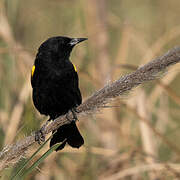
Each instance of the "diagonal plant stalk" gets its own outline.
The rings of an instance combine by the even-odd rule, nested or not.
[[[77,107],[77,115],[78,117],[82,116],[86,116],[93,113],[98,110],[100,110],[103,106],[111,101],[115,98],[122,95],[127,92],[141,84],[160,78],[167,69],[168,67],[172,65],[180,62],[180,46],[172,49],[162,56],[151,61],[143,66],[139,67],[136,71],[121,77],[114,82],[108,84],[104,87],[96,92],[91,96],[84,101],[81,105]],[[24,138],[24,139],[4,148],[0,153],[0,170],[1,170],[9,166],[18,162],[25,154],[30,146],[32,146],[35,142],[35,133],[31,133],[33,134]],[[44,130],[44,136],[55,130],[60,126],[61,126],[70,122],[66,119],[66,115],[65,115],[58,118],[50,124]],[[180,150],[176,147],[174,150],[180,156]],[[72,113],[67,116],[71,119],[73,119]]]
[[[49,149],[36,161],[34,161],[36,162],[32,164],[32,166],[25,170],[25,171],[21,177],[23,178],[21,179],[25,179],[26,176],[30,173],[42,162],[44,162],[42,161],[46,158],[56,149],[63,143],[67,140],[65,139],[63,142],[59,143],[58,143],[54,145]]]
[[[11,178],[11,180],[15,179],[15,178],[19,177],[19,175],[21,172],[28,164],[35,156],[38,152],[40,152],[41,149],[46,145],[48,141],[52,138],[53,134],[55,134],[56,130],[46,141],[42,144],[41,145],[31,156],[28,160],[23,163],[22,165],[17,171]]]

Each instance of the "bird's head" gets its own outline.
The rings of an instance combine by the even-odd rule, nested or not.
[[[43,53],[42,54],[47,56],[51,58],[52,59],[60,59],[64,60],[69,59],[70,54],[74,46],[83,41],[87,40],[87,38],[71,38],[62,36],[58,36],[56,37],[52,37],[48,39],[44,42],[43,42],[39,48],[39,53]]]

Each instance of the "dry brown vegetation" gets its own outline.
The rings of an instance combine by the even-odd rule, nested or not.
[[[32,105],[30,81],[30,72],[36,51],[41,42],[51,36],[60,35],[66,35],[74,37],[89,37],[88,43],[75,48],[71,58],[78,68],[83,99],[87,99],[92,93],[125,74],[132,72],[136,68],[163,54],[173,47],[179,45],[180,34],[179,13],[179,0],[163,2],[163,0],[149,1],[137,0],[133,1],[127,0],[118,1],[92,0],[71,0],[67,1],[57,0],[22,1],[18,0],[9,1],[1,0],[0,5],[0,124],[0,141],[1,149],[6,145],[19,140],[37,130],[46,118],[38,114]],[[133,90],[130,94],[126,94],[115,100],[95,115],[84,116],[80,118],[78,125],[85,139],[85,146],[78,150],[67,147],[62,151],[51,155],[26,179],[41,179],[45,180],[52,179],[106,179],[110,180],[119,179],[129,179],[133,180],[140,179],[180,179],[180,171],[179,154],[180,145],[178,140],[180,136],[179,129],[180,123],[179,119],[180,113],[179,108],[180,102],[179,85],[179,73],[180,65],[176,64],[157,81],[153,81]],[[1,172],[2,178],[7,179],[13,174],[23,161]],[[39,147],[35,145],[28,150],[27,158]],[[48,147],[42,151],[47,151]]]

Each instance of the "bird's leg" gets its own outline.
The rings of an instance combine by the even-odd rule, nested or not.
[[[40,143],[45,141],[45,137],[42,131],[41,130],[41,129],[35,132],[35,141],[37,141],[40,146],[42,144]]]
[[[67,114],[66,112],[66,116],[65,114],[67,120],[71,123],[72,121],[72,119],[68,117],[69,113],[69,110]]]
[[[45,141],[45,137],[44,132],[45,129],[49,123],[51,119],[50,117],[46,122],[41,128],[41,129],[35,132],[35,140],[36,142],[37,140],[38,144],[42,144],[40,143]]]
[[[78,120],[77,115],[76,116],[77,111],[75,107],[71,109],[72,115],[73,115],[73,119],[74,121]]]
[[[76,106],[72,109],[77,113],[79,113],[79,110],[77,109],[78,105],[76,103]]]
[[[68,116],[69,113],[66,114],[66,119],[71,123],[73,121],[74,121],[78,120],[76,113],[77,112],[78,112],[75,107],[70,110],[73,116],[73,119],[70,119]]]

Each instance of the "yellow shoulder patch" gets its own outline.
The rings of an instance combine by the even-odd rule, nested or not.
[[[33,77],[35,70],[35,65],[33,65],[31,72],[31,76]]]
[[[73,64],[74,69],[77,73],[77,69],[75,65]]]

